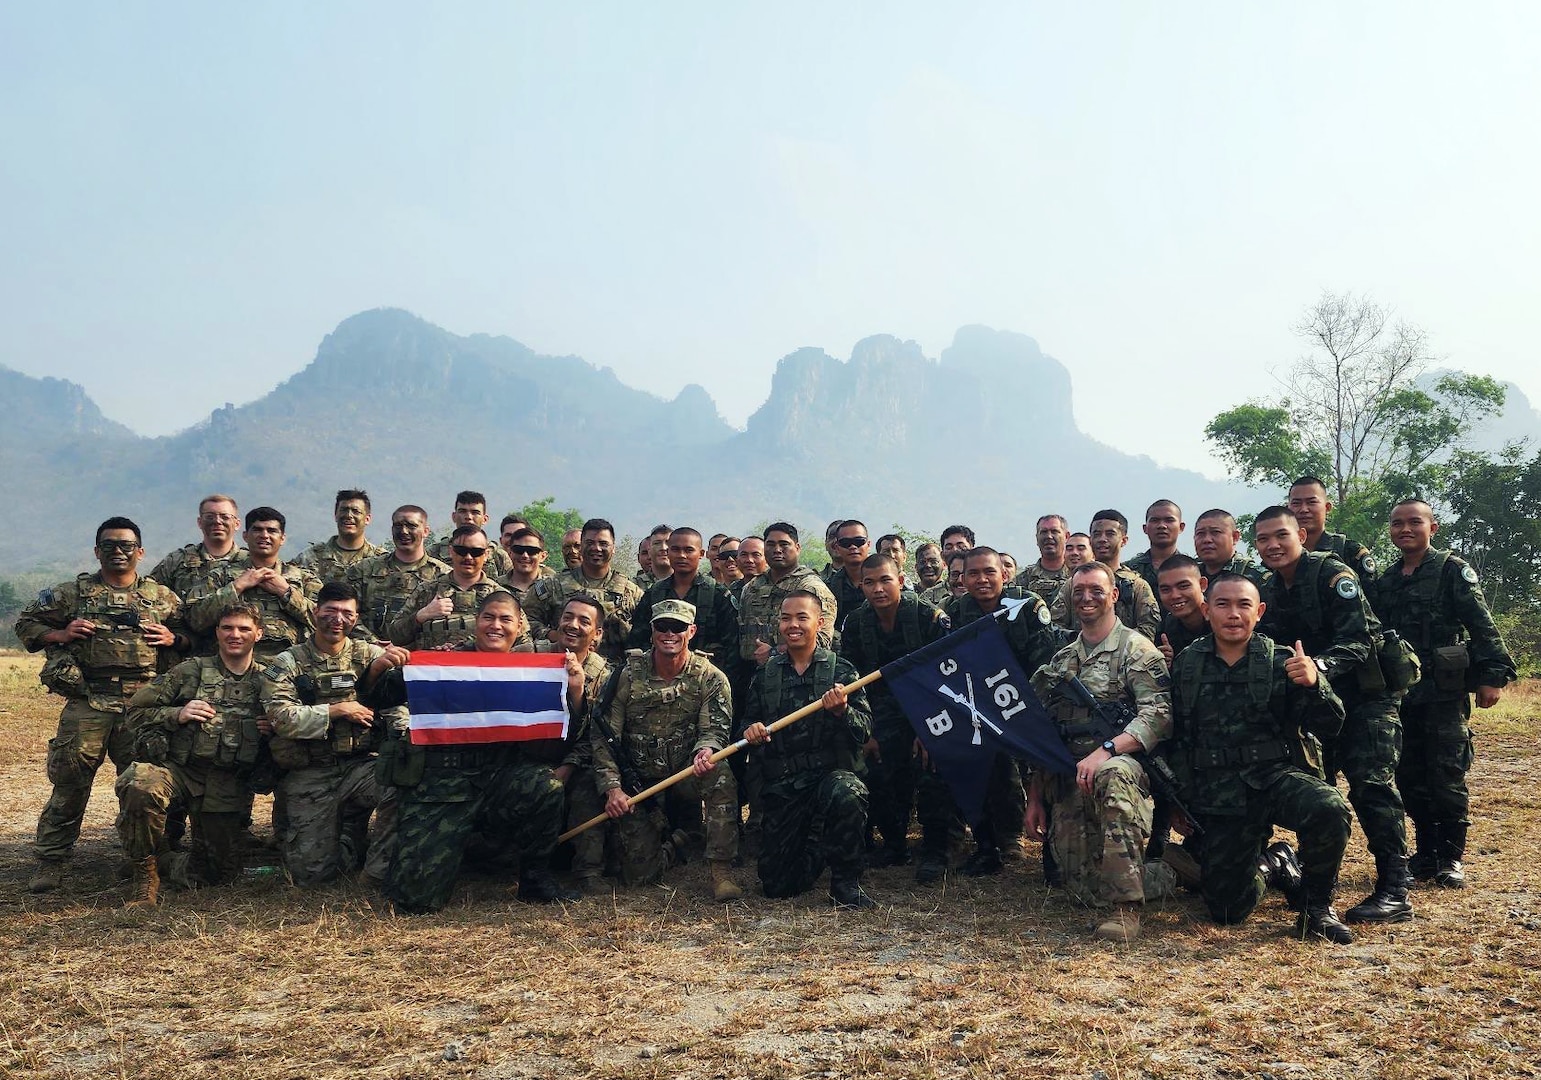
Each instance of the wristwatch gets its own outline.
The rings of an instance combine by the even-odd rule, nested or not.
[[[1105,741],[1101,745],[1101,749],[1105,750],[1110,756],[1118,756],[1118,752],[1115,748],[1114,740],[1110,739]]]

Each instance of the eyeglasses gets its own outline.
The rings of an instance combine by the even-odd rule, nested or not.
[[[737,549],[728,550],[724,549],[719,551],[717,558],[722,561],[727,561],[736,558],[739,553]]]
[[[869,538],[865,536],[847,537],[838,539],[836,542],[840,547],[853,550],[864,546],[868,544]]]
[[[476,558],[485,557],[488,553],[489,549],[485,547],[474,547],[456,544],[450,546],[453,553],[459,556],[464,557]]]
[[[524,545],[510,545],[509,550],[510,554],[514,556],[526,556],[533,557],[543,553],[544,549],[538,546]]]
[[[367,515],[367,511],[356,508],[346,507],[335,510],[334,518],[361,518]]]
[[[653,622],[652,626],[655,631],[671,634],[683,634],[690,624],[670,619],[661,619]]]
[[[218,523],[233,524],[238,523],[239,519],[236,515],[206,513],[200,516],[199,521],[205,525],[210,525]]]
[[[131,554],[140,546],[137,541],[104,539],[97,542],[97,549],[104,554],[115,552],[126,554]]]

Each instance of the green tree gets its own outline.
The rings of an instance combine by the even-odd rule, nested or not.
[[[1475,566],[1481,576],[1484,590],[1496,611],[1522,610],[1535,614],[1541,605],[1541,452],[1530,457],[1528,448],[1514,443],[1495,456],[1467,451],[1454,453],[1450,467],[1453,480],[1446,497],[1450,513],[1443,522],[1436,543],[1456,549]]]
[[[1275,400],[1247,402],[1219,414],[1204,428],[1206,437],[1233,474],[1246,483],[1284,488],[1299,474],[1322,476],[1335,507],[1332,525],[1362,539],[1383,536],[1387,510],[1395,499],[1415,492],[1440,503],[1449,486],[1456,452],[1464,450],[1473,425],[1503,409],[1504,387],[1489,377],[1447,372],[1432,380],[1423,378],[1432,359],[1424,331],[1403,322],[1392,322],[1388,311],[1367,298],[1324,293],[1294,329],[1311,347],[1281,380],[1285,392]]]
[[[555,554],[547,557],[557,560],[551,565],[561,569],[560,546],[563,534],[571,529],[581,527],[587,517],[577,508],[555,509],[555,496],[548,495],[508,512],[528,520],[532,528],[539,532],[545,541],[547,549]]]
[[[0,579],[0,618],[6,618],[20,612],[23,607],[23,603],[14,583],[8,580]]]

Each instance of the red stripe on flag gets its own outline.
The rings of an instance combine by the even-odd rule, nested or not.
[[[461,728],[410,729],[410,740],[413,745],[452,745],[515,742],[562,738],[563,726],[561,722],[527,725],[488,726]]]
[[[474,651],[412,651],[409,663],[426,666],[455,667],[561,668],[566,666],[566,653],[498,653]]]

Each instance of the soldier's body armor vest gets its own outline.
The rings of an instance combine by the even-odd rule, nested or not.
[[[325,705],[356,700],[369,664],[367,646],[353,639],[346,639],[341,653],[334,657],[319,653],[310,641],[292,650],[302,668],[294,683],[303,705]],[[277,736],[269,739],[273,759],[284,769],[293,769],[326,764],[365,755],[376,749],[382,734],[373,727],[365,727],[345,719],[333,719],[325,738],[300,740]]]
[[[198,657],[199,677],[195,697],[212,705],[216,711],[215,717],[200,723],[181,724],[171,732],[169,758],[176,763],[231,768],[254,765],[257,760],[262,738],[256,723],[264,714],[260,701],[260,669],[255,663],[244,676],[235,677],[226,673],[217,657]]]
[[[844,736],[840,725],[808,717],[777,732],[770,742],[753,748],[768,781],[794,773],[852,769],[855,763],[854,748]],[[791,660],[785,653],[772,657],[760,672],[761,691],[767,725],[811,702],[797,699],[793,693]],[[807,674],[815,691],[814,701],[835,684],[837,657],[832,650],[817,648]]]

